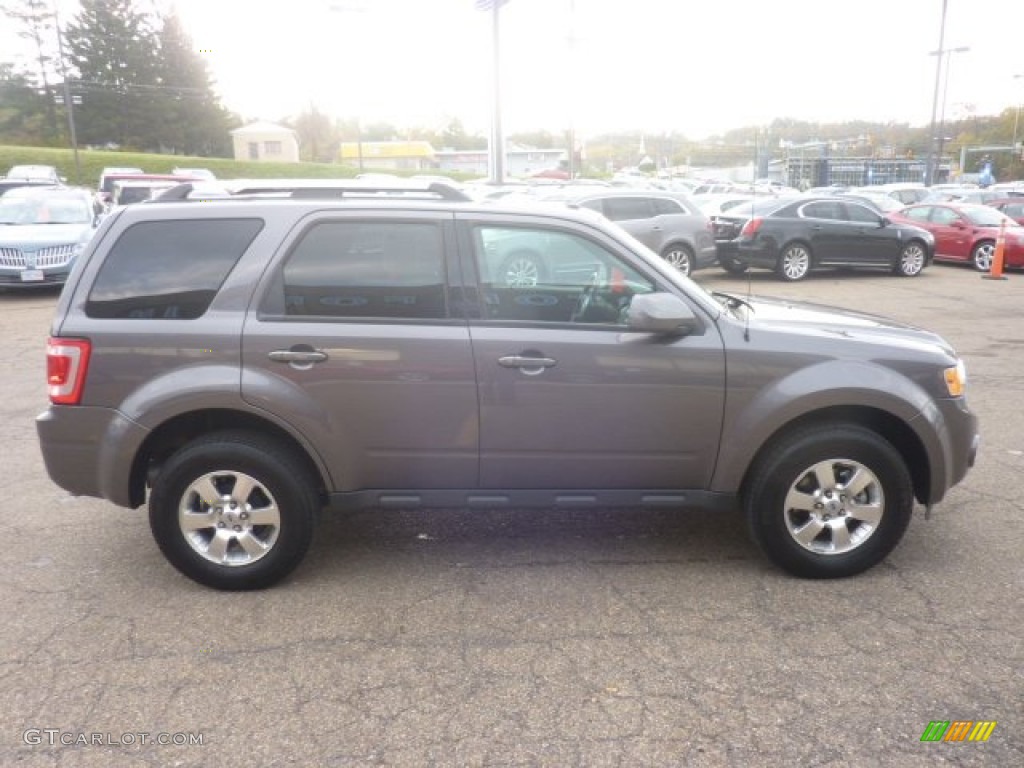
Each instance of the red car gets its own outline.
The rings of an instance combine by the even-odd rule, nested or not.
[[[912,224],[932,232],[935,238],[935,260],[971,263],[978,271],[990,271],[1001,222],[1005,225],[1004,267],[1024,267],[1024,227],[1005,214],[989,205],[948,202],[944,203],[923,203],[909,206],[899,211],[887,214],[889,219]]]
[[[1024,197],[1008,197],[994,200],[987,203],[986,204],[999,210],[1019,223],[1024,225]]]

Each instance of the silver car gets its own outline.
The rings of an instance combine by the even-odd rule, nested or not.
[[[92,235],[98,220],[98,203],[89,191],[75,188],[17,187],[0,196],[0,288],[20,288],[62,284],[66,279],[76,259]]]
[[[717,253],[711,220],[686,194],[655,190],[606,189],[578,192],[564,191],[544,199],[559,200],[596,211],[617,224],[683,274],[688,275],[695,270],[713,266],[717,261]]]

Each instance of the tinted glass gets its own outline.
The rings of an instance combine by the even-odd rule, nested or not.
[[[916,221],[927,222],[930,220],[930,214],[931,208],[928,206],[923,206],[919,207],[909,208],[902,213],[908,218]]]
[[[114,245],[100,269],[86,305],[86,315],[96,318],[194,319],[205,312],[226,277],[263,226],[260,219],[225,219],[146,222],[129,227]]]
[[[842,208],[842,204],[836,201],[822,201],[802,206],[801,213],[802,217],[810,218],[836,220],[845,220]]]
[[[410,222],[345,222],[322,222],[312,227],[296,245],[283,270],[284,303],[286,315],[337,317],[402,318],[444,318],[446,314],[443,242],[440,227],[432,223]]]
[[[666,198],[651,198],[656,214],[684,214],[689,212],[677,201]]]
[[[856,222],[863,223],[878,224],[880,221],[880,216],[866,207],[862,205],[851,203],[846,203],[846,209],[849,220]]]
[[[484,317],[491,320],[504,321],[567,323],[621,323],[633,295],[654,291],[654,283],[599,244],[573,233],[539,228],[478,227],[474,233],[474,248]]]
[[[617,197],[604,199],[604,212],[606,217],[613,221],[642,219],[649,218],[654,214],[649,199],[641,197]]]

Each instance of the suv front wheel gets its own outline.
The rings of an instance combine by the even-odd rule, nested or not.
[[[899,452],[877,433],[853,424],[840,423],[813,427],[793,432],[774,445],[755,467],[743,500],[752,535],[770,559],[789,573],[806,578],[834,578],[851,576],[867,570],[887,556],[900,540],[912,516],[913,492],[909,472]]]
[[[150,526],[157,544],[172,565],[194,581],[220,590],[264,589],[283,579],[301,562],[310,544],[319,499],[309,473],[292,451],[261,435],[242,432],[222,432],[199,438],[184,446],[169,458],[155,479],[149,501]]]

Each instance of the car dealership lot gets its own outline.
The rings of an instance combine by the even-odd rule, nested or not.
[[[983,442],[977,465],[925,522],[919,507],[907,535],[886,563],[857,578],[831,582],[796,581],[769,565],[750,543],[741,517],[685,512],[393,511],[324,518],[311,552],[293,579],[270,591],[231,595],[204,589],[177,574],[158,553],[143,512],[130,512],[96,500],[71,498],[50,483],[42,466],[32,420],[45,403],[43,349],[55,294],[1,294],[3,381],[0,400],[0,440],[5,447],[2,529],[3,707],[0,765],[555,765],[1011,765],[1024,763],[1024,612],[1022,606],[1024,423],[1024,272],[992,282],[965,268],[936,265],[912,280],[872,273],[815,273],[799,284],[782,284],[767,272],[733,278],[712,267],[697,278],[716,290],[763,293],[879,312],[941,332],[967,360],[970,402],[979,415]],[[921,743],[931,721],[997,721],[987,743]]]

